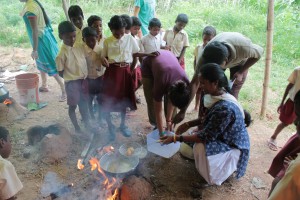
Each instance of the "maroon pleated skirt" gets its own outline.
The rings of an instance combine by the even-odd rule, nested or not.
[[[120,112],[126,110],[126,108],[130,108],[132,111],[137,109],[135,97],[134,86],[132,76],[130,69],[130,66],[122,67],[117,65],[111,64],[106,69],[103,79],[103,92],[102,107],[104,112]]]
[[[280,177],[281,179],[284,175],[288,166],[286,165],[288,164],[284,163],[284,158],[288,156],[295,157],[296,157],[299,152],[300,154],[300,140],[298,134],[296,133],[290,138],[284,146],[278,153],[274,158],[270,167],[268,171],[269,174],[275,178],[276,177]]]

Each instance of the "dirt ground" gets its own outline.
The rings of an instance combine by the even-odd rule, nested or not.
[[[9,159],[13,164],[24,186],[18,195],[18,199],[25,200],[43,199],[41,193],[41,189],[46,175],[53,171],[58,176],[59,184],[63,184],[74,183],[77,193],[77,198],[72,197],[67,199],[92,199],[91,193],[86,194],[87,191],[97,193],[97,190],[91,190],[91,188],[101,187],[96,185],[99,178],[98,172],[92,172],[86,169],[82,171],[77,170],[76,165],[78,159],[87,141],[84,137],[73,135],[73,144],[70,152],[67,158],[54,164],[49,164],[42,161],[44,160],[33,160],[31,157],[27,159],[23,157],[24,150],[27,144],[26,130],[31,126],[39,125],[44,126],[56,123],[62,124],[70,130],[70,132],[74,132],[68,116],[67,106],[66,102],[58,102],[58,98],[60,94],[59,88],[53,78],[49,78],[49,87],[51,91],[47,93],[39,93],[42,102],[48,102],[47,106],[37,111],[31,111],[27,115],[21,116],[13,109],[2,104],[0,106],[0,124],[8,128],[11,134],[13,142],[13,150]],[[249,129],[249,133],[251,140],[251,155],[246,175],[239,180],[231,178],[221,186],[211,186],[198,191],[202,194],[202,199],[212,200],[267,199],[267,195],[271,185],[272,177],[268,175],[267,171],[276,152],[269,150],[266,145],[266,141],[273,131],[278,120],[276,114],[271,114],[264,120],[259,119],[259,107],[258,105],[257,110],[251,110],[252,117],[254,118],[254,122]],[[140,161],[136,174],[143,176],[151,182],[154,187],[153,193],[149,199],[193,199],[190,192],[196,190],[191,185],[193,182],[205,182],[196,171],[193,161],[185,159],[178,153],[169,159],[160,157],[148,152],[147,156]],[[118,149],[121,144],[128,141],[135,141],[145,146],[145,142],[141,135],[151,132],[147,117],[146,105],[142,89],[138,89],[138,93],[141,97],[143,103],[138,105],[138,110],[130,114],[127,121],[134,134],[129,138],[125,138],[119,133],[116,139],[111,145]],[[0,47],[0,72],[7,70],[11,72],[17,72],[22,67],[26,66],[30,72],[37,72],[34,66],[34,63],[30,57],[30,49],[8,48]],[[18,102],[18,94],[16,87],[15,80],[12,78],[4,80],[1,76],[0,82],[4,82],[10,93]],[[108,143],[108,132],[104,127],[96,137],[94,145],[100,147]],[[292,135],[293,129],[290,128],[283,131],[279,138],[279,144],[283,145],[287,138]],[[187,115],[185,120],[196,118],[196,113],[192,113]],[[255,187],[254,180],[262,181],[260,188]],[[260,105],[260,100],[256,100],[252,103]],[[117,119],[115,123],[119,123]]]

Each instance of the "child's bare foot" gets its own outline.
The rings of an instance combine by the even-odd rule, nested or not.
[[[65,102],[67,98],[66,94],[62,94],[59,98],[59,102]]]

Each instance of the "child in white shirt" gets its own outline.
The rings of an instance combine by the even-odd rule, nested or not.
[[[149,28],[149,33],[141,39],[141,51],[147,53],[151,53],[160,50],[162,42],[161,34],[160,33],[161,27],[161,23],[159,19],[155,18],[154,18],[150,20],[148,30]]]
[[[9,132],[6,128],[0,126],[0,198],[1,200],[16,199],[15,195],[23,188],[23,186],[17,175],[14,167],[10,161],[6,160],[9,156],[11,152],[11,143],[10,139]]]
[[[167,30],[164,36],[163,40],[166,41],[166,49],[170,50],[177,58],[182,68],[185,69],[185,65],[184,56],[186,49],[189,45],[188,35],[184,29],[188,22],[188,18],[186,14],[179,14],[176,19],[175,24],[176,25],[172,28]]]

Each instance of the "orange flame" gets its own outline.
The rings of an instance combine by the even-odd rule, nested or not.
[[[82,159],[78,159],[77,166],[77,168],[81,170],[84,169],[85,166],[82,164]]]
[[[102,170],[100,166],[100,164],[98,160],[98,159],[93,157],[93,158],[90,159],[89,162],[91,166],[91,171],[94,171],[96,168],[100,174],[101,173],[104,178],[107,179],[106,175],[105,174]]]
[[[103,176],[104,180],[102,183],[103,187],[105,188],[106,194],[106,199],[109,200],[116,200],[118,197],[118,188],[117,186],[118,182],[116,178],[112,178],[110,181],[108,177],[107,177],[105,173],[101,168],[100,163],[98,159],[94,157],[92,157],[89,161],[89,162],[91,166],[91,171],[93,171],[97,169],[98,172]],[[103,148],[103,152],[102,150],[101,153],[113,152],[115,147],[109,146]],[[82,159],[78,159],[77,166],[78,169],[82,169],[85,167],[82,163]],[[113,188],[115,188],[113,194],[112,193]]]
[[[108,191],[106,196],[107,200],[113,200],[117,199],[118,193],[118,188],[115,189],[113,194],[111,194],[111,191],[114,186],[115,188],[115,186],[117,182],[116,178],[112,178],[110,182],[109,178],[106,175],[104,171],[101,168],[100,163],[97,158],[94,158],[94,157],[90,159],[89,162],[91,166],[91,170],[94,171],[96,168],[100,174],[104,177],[103,186],[104,187],[106,191]],[[110,148],[108,149],[112,149],[114,148]]]
[[[5,99],[3,103],[6,105],[8,105],[12,104],[12,101],[9,99]]]
[[[118,193],[118,189],[117,187],[114,191],[114,194],[110,197],[107,198],[107,200],[113,200],[117,199]]]

